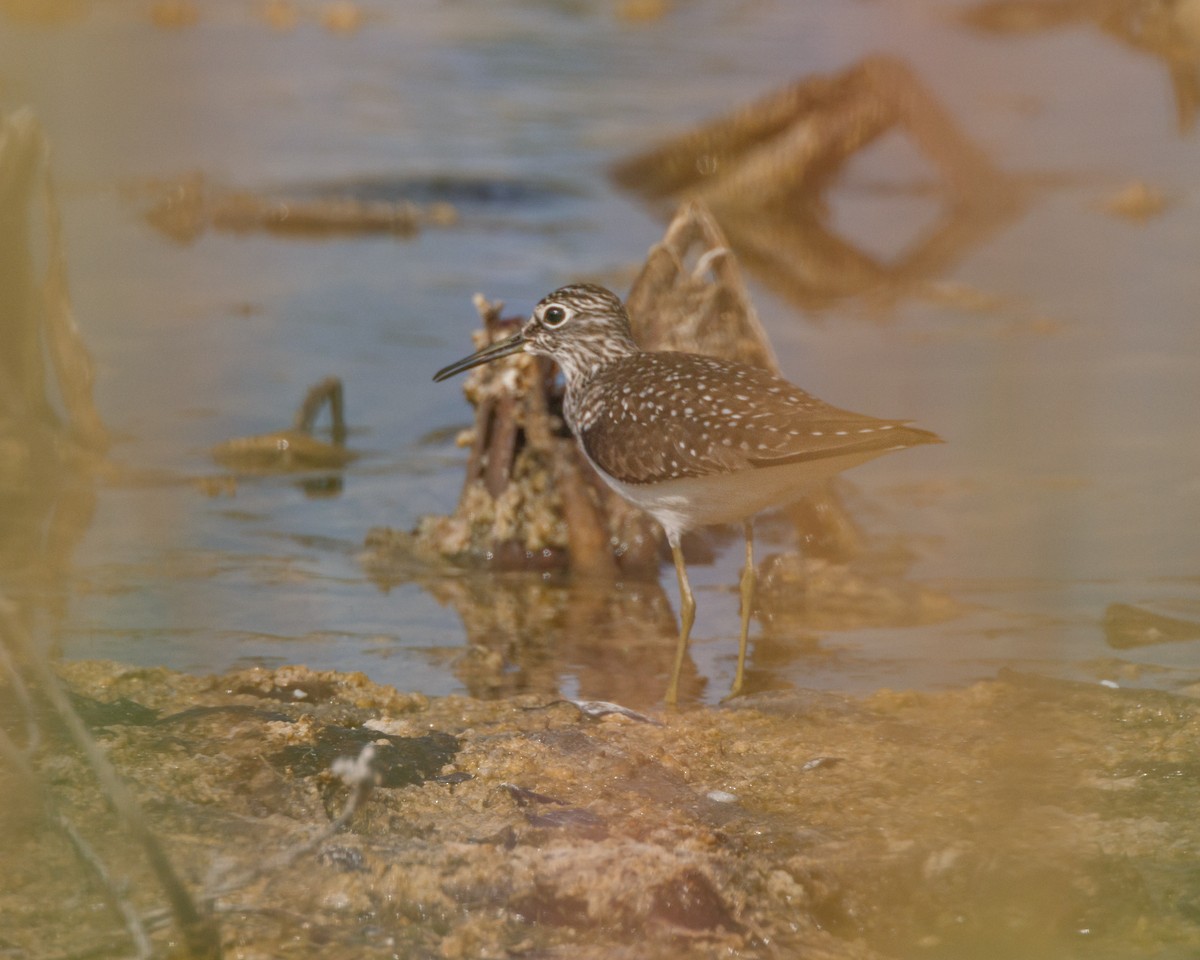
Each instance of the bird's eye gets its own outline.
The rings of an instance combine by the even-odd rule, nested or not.
[[[568,317],[568,311],[561,306],[553,305],[545,309],[542,315],[542,322],[546,325],[552,327],[557,327],[566,321]]]

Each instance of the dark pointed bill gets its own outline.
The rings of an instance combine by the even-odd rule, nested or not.
[[[466,357],[439,370],[433,377],[433,381],[440,381],[477,366],[521,351],[526,343],[522,333],[518,332],[514,336],[490,345]]]

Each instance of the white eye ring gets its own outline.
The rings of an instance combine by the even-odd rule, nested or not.
[[[554,304],[545,308],[542,313],[541,318],[543,324],[549,327],[560,327],[570,316],[570,310],[560,305]]]

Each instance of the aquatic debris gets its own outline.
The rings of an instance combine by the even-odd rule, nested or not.
[[[555,702],[567,702],[578,708],[583,715],[591,719],[598,719],[610,715],[617,715],[640,722],[661,726],[661,722],[624,706],[606,701],[592,700],[567,700]]]
[[[310,387],[299,405],[290,428],[254,436],[235,438],[217,445],[211,451],[212,458],[226,468],[242,473],[259,474],[292,473],[311,471],[339,470],[357,458],[358,454],[346,446],[347,429],[344,417],[344,389],[341,379],[328,376]],[[330,411],[330,441],[321,440],[313,435],[317,418],[327,405]],[[308,480],[304,484],[307,492],[322,495],[330,492],[329,482]],[[212,486],[210,478],[205,478],[206,489],[225,492]],[[332,490],[340,490],[340,482],[334,482]]]
[[[267,0],[260,8],[260,17],[265,24],[274,29],[282,31],[291,30],[297,25],[299,18],[299,13],[295,4],[290,0]]]
[[[420,737],[400,737],[365,728],[349,728],[323,724],[310,742],[291,745],[269,756],[267,760],[279,769],[286,769],[296,776],[314,776],[331,769],[336,775],[335,762],[349,753],[356,753],[369,743],[375,746],[372,763],[380,787],[390,788],[419,785],[440,774],[442,767],[451,761],[459,748],[458,739],[448,734],[436,732]]]
[[[150,20],[157,27],[176,29],[193,26],[199,21],[199,11],[193,0],[155,0],[149,11]]]
[[[321,22],[325,29],[335,33],[352,33],[361,27],[364,17],[362,8],[352,0],[333,0],[324,4],[321,11]]]
[[[191,243],[208,229],[237,233],[260,232],[299,236],[327,236],[341,234],[390,234],[400,237],[413,236],[425,227],[454,225],[458,215],[453,205],[441,201],[422,205],[403,199],[359,198],[354,181],[301,190],[267,192],[233,189],[211,183],[202,173],[195,172],[165,181],[148,180],[124,185],[125,195],[143,206],[142,217],[152,226],[179,243]]]
[[[1113,603],[1106,608],[1104,616],[1104,632],[1108,645],[1117,649],[1128,649],[1155,644],[1200,641],[1200,622],[1186,620],[1152,612],[1139,607],[1123,603]]]
[[[518,807],[526,807],[532,804],[547,804],[566,805],[566,801],[530,790],[509,782],[504,782],[499,785],[510,795]]]
[[[1136,222],[1144,222],[1161,214],[1167,209],[1168,203],[1167,197],[1160,188],[1141,180],[1135,180],[1108,196],[1101,204],[1102,209],[1111,214]]]

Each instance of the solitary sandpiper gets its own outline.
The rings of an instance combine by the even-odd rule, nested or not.
[[[738,662],[730,697],[741,693],[755,582],[752,517],[763,509],[799,499],[817,482],[890,451],[940,440],[936,435],[895,420],[881,420],[830,406],[765,370],[737,362],[688,353],[642,351],[633,340],[628,316],[619,298],[599,285],[577,284],[562,287],[541,300],[520,332],[437,371],[436,382],[481,364],[522,351],[553,358],[565,377],[564,415],[584,454],[600,476],[625,499],[650,513],[662,525],[673,554],[681,598],[680,633],[666,702],[674,705],[696,607],[680,545],[682,533],[699,526],[743,522],[746,543],[745,567],[741,579],[741,629]]]

